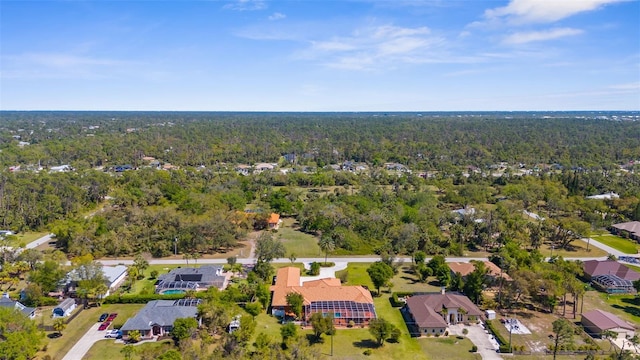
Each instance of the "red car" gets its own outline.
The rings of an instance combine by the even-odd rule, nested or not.
[[[110,321],[106,321],[104,322],[100,325],[98,329],[99,331],[103,331],[107,329],[111,324],[111,322]]]
[[[109,315],[106,320],[107,321],[111,322],[112,321],[116,318],[118,314],[116,313],[113,313],[109,314]]]

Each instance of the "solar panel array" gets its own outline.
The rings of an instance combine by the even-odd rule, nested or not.
[[[174,304],[174,306],[197,306],[201,303],[201,299],[186,298],[177,300],[176,301]]]
[[[359,303],[351,301],[319,301],[317,302],[313,302],[309,305],[305,307],[305,313],[310,314],[308,315],[318,312],[327,314],[332,312],[336,318],[361,319],[367,319],[376,318],[375,308],[374,308],[373,304],[363,303]]]

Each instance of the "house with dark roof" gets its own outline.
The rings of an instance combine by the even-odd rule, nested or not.
[[[224,274],[222,266],[203,266],[198,268],[192,267],[176,268],[165,274],[159,276],[156,284],[156,288],[155,292],[159,294],[168,294],[183,293],[189,290],[200,291],[204,291],[211,287],[215,287],[221,290],[225,289],[228,284],[229,278],[228,274]]]
[[[512,280],[509,275],[492,262],[484,260],[483,263],[488,271],[487,275],[487,279],[491,283],[498,283],[500,278],[506,281],[510,281]],[[463,278],[464,278],[470,274],[475,270],[474,262],[448,262],[447,265],[449,266],[450,270],[452,276],[456,275],[456,273],[460,273]]]
[[[162,336],[168,334],[172,331],[175,320],[181,318],[197,318],[198,309],[197,307],[201,301],[200,299],[182,299],[178,300],[155,300],[150,302],[133,317],[128,319],[121,328],[123,338],[127,339],[130,332],[135,330],[139,331],[142,339],[150,339],[157,336]]]
[[[465,296],[457,292],[451,292],[447,293],[443,292],[439,293],[412,296],[407,299],[406,304],[402,310],[409,329],[415,335],[442,335],[446,330],[447,326],[463,322],[474,322],[479,320],[483,315],[482,311]]]
[[[634,335],[635,329],[633,325],[621,319],[617,316],[608,312],[597,309],[583,313],[581,322],[586,332],[600,337],[604,331],[612,331],[618,334],[618,337],[624,339],[627,335],[632,336]]]
[[[639,280],[640,278],[640,273],[639,273],[624,265],[616,261],[610,260],[598,261],[600,260],[589,260],[583,262],[584,277],[587,281],[591,281],[595,277],[601,275],[614,275],[621,279],[632,281]]]
[[[11,308],[21,312],[22,313],[32,319],[35,317],[35,308],[28,307],[17,301],[15,301],[10,298],[8,293],[3,293],[2,297],[0,297],[0,307]]]
[[[627,237],[636,241],[640,243],[640,221],[633,221],[629,222],[614,224],[610,226],[610,231],[615,234],[623,237]]]
[[[367,325],[370,320],[377,317],[371,293],[362,286],[343,286],[338,278],[330,278],[301,282],[300,269],[292,267],[285,267],[278,270],[274,283],[270,289],[272,293],[271,313],[275,316],[283,318],[294,315],[286,300],[286,296],[290,293],[297,293],[303,296],[303,310],[301,318],[303,322],[308,322],[312,314],[319,312],[323,314],[333,314],[335,326],[347,326],[352,320],[355,325]]]

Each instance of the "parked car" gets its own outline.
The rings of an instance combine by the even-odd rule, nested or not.
[[[100,325],[98,329],[99,331],[103,331],[107,329],[111,324],[111,322],[107,321],[104,322]]]
[[[109,314],[107,313],[103,313],[99,318],[98,322],[103,322],[108,318]]]
[[[109,314],[106,320],[107,321],[112,321],[116,318],[118,314],[116,313],[113,313]]]
[[[105,338],[120,338],[122,337],[122,333],[121,331],[117,329],[112,329],[114,330],[110,330],[105,333]]]

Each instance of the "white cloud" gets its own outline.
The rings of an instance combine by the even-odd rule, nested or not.
[[[264,0],[236,0],[223,6],[223,9],[229,10],[242,11],[250,11],[263,10],[267,8],[267,5]]]
[[[583,33],[583,31],[578,29],[568,28],[558,28],[554,29],[538,31],[522,32],[518,32],[508,36],[503,41],[508,44],[522,44],[531,42],[552,40],[564,37],[578,35]]]
[[[635,83],[618,84],[609,86],[610,89],[621,90],[636,90],[634,91],[640,90],[640,82],[633,82]]]
[[[274,21],[284,19],[286,18],[286,15],[278,12],[276,12],[274,13],[268,17],[269,20]]]
[[[543,23],[554,22],[582,12],[591,11],[596,10],[606,5],[613,3],[620,2],[626,0],[511,0],[507,6],[486,10],[484,16],[490,20],[500,19],[504,18],[513,23]]]

